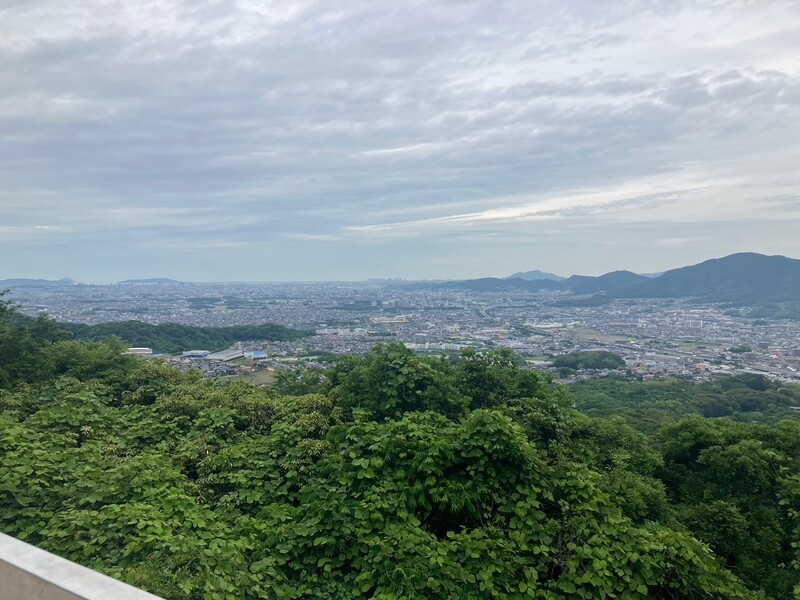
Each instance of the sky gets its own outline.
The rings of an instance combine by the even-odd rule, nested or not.
[[[800,256],[800,2],[761,0],[487,0],[395,1],[371,0],[5,0],[0,3],[0,277],[68,277],[85,282],[108,282],[137,277],[170,277],[186,281],[250,281],[469,278],[540,269],[561,274],[598,274],[616,269],[655,272],[741,251]]]

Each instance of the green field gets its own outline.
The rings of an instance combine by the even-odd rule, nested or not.
[[[233,377],[231,379],[248,382],[257,385],[270,385],[274,383],[276,379],[275,371],[261,370],[257,371],[248,373],[247,372]]]

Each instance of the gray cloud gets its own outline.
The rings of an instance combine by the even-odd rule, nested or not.
[[[796,39],[800,10],[794,2],[645,1],[624,3],[489,1],[405,3],[233,0],[199,2],[18,0],[0,6],[0,250],[9,260],[0,276],[69,276],[95,281],[161,274],[190,279],[289,279],[381,276],[458,277],[533,268],[591,273],[621,267],[652,271],[662,269],[673,255],[697,261],[723,248],[798,254],[793,228],[800,220],[790,201],[776,207],[761,198],[796,198],[800,132],[800,63]],[[624,234],[641,248],[608,242]]]

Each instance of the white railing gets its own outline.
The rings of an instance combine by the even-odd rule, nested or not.
[[[153,595],[35,547],[0,532],[0,600],[162,600]]]

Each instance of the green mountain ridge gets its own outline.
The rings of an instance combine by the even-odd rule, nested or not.
[[[154,325],[137,321],[126,321],[90,325],[63,323],[58,324],[72,333],[76,340],[101,340],[116,336],[131,346],[148,347],[159,353],[175,353],[191,349],[221,350],[236,342],[253,340],[287,341],[306,336],[305,332],[270,323],[225,327],[200,327],[169,323]]]
[[[599,276],[584,276],[574,275],[566,280],[565,283],[570,290],[576,294],[589,294],[613,291],[626,288],[632,285],[648,281],[646,276],[636,274],[630,271],[622,270],[612,272]]]
[[[224,349],[236,342],[253,340],[288,341],[306,336],[308,332],[294,329],[271,323],[225,327],[201,327],[171,323],[151,324],[138,321],[109,322],[92,325],[44,320],[26,316],[16,313],[11,321],[16,328],[27,328],[38,322],[60,331],[76,340],[83,341],[100,341],[112,338],[118,338],[130,346],[151,348],[157,353],[173,354],[191,349],[203,349],[213,351]]]
[[[800,301],[800,260],[777,255],[771,256],[755,253],[737,253],[722,258],[712,259],[693,265],[667,271],[656,277],[651,277],[624,270],[611,272],[598,276],[586,276],[574,275],[561,281],[546,279],[527,280],[517,277],[502,279],[493,277],[431,284],[416,284],[413,289],[453,289],[479,292],[521,290],[536,292],[547,290],[570,292],[577,295],[603,294],[587,303],[593,307],[615,298],[667,298],[694,297],[703,301],[752,303],[785,302]],[[572,300],[565,300],[563,305],[576,305]]]
[[[505,278],[508,279],[513,279],[517,278],[529,281],[542,280],[563,281],[565,278],[549,272],[545,272],[537,269],[532,271],[517,272]]]
[[[620,290],[614,296],[632,298],[668,298],[692,296],[709,301],[736,302],[755,302],[800,300],[800,261],[779,255],[770,256],[754,253],[738,253],[721,258],[708,260],[698,264],[668,271],[656,278]]]

